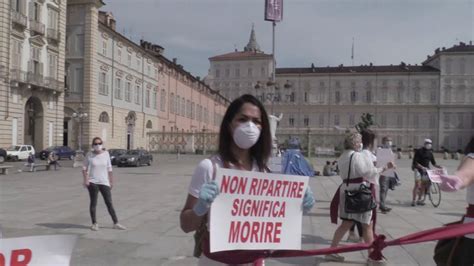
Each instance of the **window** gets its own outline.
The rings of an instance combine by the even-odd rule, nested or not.
[[[122,61],[122,50],[119,46],[119,48],[117,48],[117,62],[121,63]]]
[[[130,53],[128,53],[127,60],[127,65],[130,67],[132,67],[132,54]]]
[[[452,88],[450,86],[446,86],[445,89],[445,101],[446,103],[450,103],[451,102],[451,98]]]
[[[420,101],[420,88],[415,88],[414,91],[414,101],[415,103],[419,103]]]
[[[145,103],[146,107],[148,107],[149,109],[150,105],[150,91],[148,88],[146,91],[145,99]]]
[[[397,114],[397,127],[399,128],[403,128],[403,114]]]
[[[252,72],[253,72],[252,68],[248,68],[248,75],[246,76],[251,77],[252,77]]]
[[[151,120],[148,120],[146,126],[147,129],[152,129],[152,124]]]
[[[105,123],[109,123],[109,117],[107,113],[108,112],[102,112],[99,117],[99,122]]]
[[[150,76],[151,76],[151,68],[150,64],[147,64],[147,75]]]
[[[354,90],[352,90],[350,94],[351,103],[355,103],[357,100],[357,92]]]
[[[156,111],[157,107],[157,96],[158,98],[157,92],[158,91],[154,90],[153,95],[153,99],[152,101],[153,105],[153,109],[155,109]]]
[[[458,119],[458,127],[456,128],[463,129],[464,129],[464,113],[457,113]]]
[[[266,72],[264,67],[261,67],[261,76],[264,77],[266,73]]]
[[[436,101],[436,92],[434,88],[432,88],[430,94],[430,99],[431,103],[435,103]]]
[[[220,78],[220,70],[218,69],[215,70],[216,74],[216,78]]]
[[[40,61],[41,55],[41,50],[39,47],[31,46],[31,51],[30,49],[31,55],[31,59],[29,63],[29,67],[28,72],[38,75],[43,75],[43,65]]]
[[[107,39],[103,39],[102,42],[102,54],[105,56],[107,56]]]
[[[49,8],[48,11],[48,29],[58,30],[58,24],[59,12],[54,9]]]
[[[293,115],[290,115],[289,118],[289,125],[290,127],[294,127],[294,120]]]
[[[108,85],[107,74],[105,72],[101,72],[99,75],[99,93],[104,95],[108,95]]]
[[[72,84],[72,88],[73,87],[71,91],[74,92],[79,92],[83,91],[83,69],[82,67],[78,67],[74,69],[74,83]]]
[[[13,10],[19,13],[24,14],[25,6],[25,0],[13,0],[11,1],[12,7],[11,5],[12,10]]]
[[[349,126],[353,126],[355,123],[355,117],[354,113],[350,113],[349,116]]]
[[[398,87],[400,88],[397,88],[397,101],[398,103],[402,103],[404,99],[403,95],[404,93],[404,89],[402,87]]]
[[[319,116],[319,126],[320,128],[324,127],[324,115],[322,112]]]
[[[139,85],[136,85],[135,90],[135,103],[139,105],[140,103],[140,89],[141,89]]]
[[[182,97],[181,102],[181,116],[185,117],[184,116],[186,115],[185,110],[186,108],[185,103],[185,99],[186,98]]]
[[[186,107],[187,114],[185,115],[189,118],[193,117],[192,116],[191,111],[191,104],[190,100],[187,100],[186,103],[187,109]]]
[[[58,57],[56,54],[48,53],[48,76],[51,78],[56,79],[57,77],[57,65]]]
[[[131,83],[129,82],[127,82],[125,88],[125,99],[127,102],[131,102]]]
[[[181,102],[181,98],[182,97],[178,96],[176,98],[176,114],[179,115],[180,115],[181,105],[180,107]]]
[[[12,40],[12,48],[11,46],[12,52],[12,59],[11,63],[12,69],[21,69],[21,62],[22,48],[22,44],[20,41],[13,39]]]
[[[204,121],[207,125],[208,121],[208,115],[209,117],[208,112],[207,108],[204,108]]]
[[[429,127],[430,128],[435,128],[435,116],[434,114],[430,114]]]
[[[463,57],[460,61],[460,74],[465,74],[465,60]]]
[[[230,69],[225,69],[225,77],[227,77],[227,79],[230,75]]]
[[[304,126],[308,127],[309,125],[309,117],[305,116],[304,119],[303,123],[304,121],[303,125],[304,123]]]
[[[371,103],[372,101],[372,92],[371,90],[367,90],[366,93],[366,101],[367,103]]]
[[[235,77],[240,77],[240,69],[238,68],[236,69],[235,70]]]
[[[419,126],[419,118],[418,114],[413,114],[413,128],[418,128]]]
[[[116,78],[116,83],[115,94],[115,98],[118,99],[122,99],[122,83],[120,78]]]
[[[447,60],[446,58],[446,74],[451,74],[452,70],[452,60],[448,58]]]
[[[163,113],[166,109],[166,93],[164,89],[161,90],[160,99],[160,109]]]
[[[136,60],[136,67],[137,71],[140,71],[141,69],[141,59],[137,57]],[[138,54],[137,55],[138,57]]]
[[[340,91],[336,91],[335,94],[335,103],[340,103],[341,99],[340,95]]]
[[[304,92],[304,102],[308,103],[306,102],[308,102],[308,97],[309,99],[308,94],[308,92]]]
[[[41,22],[41,4],[37,2],[33,2],[32,0],[29,5],[29,19],[39,22]]]
[[[450,128],[450,113],[444,113],[444,129],[446,129]]]
[[[173,114],[175,113],[174,107],[175,107],[174,93],[172,93],[170,94],[169,103],[170,103],[169,108],[169,112]]]
[[[382,127],[386,127],[387,124],[386,121],[387,123],[386,119],[386,117],[387,119],[386,114],[382,114],[381,117],[381,125]]]
[[[195,119],[195,104],[193,101],[191,104],[191,119]]]

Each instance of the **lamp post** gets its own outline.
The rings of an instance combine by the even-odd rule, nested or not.
[[[88,118],[88,114],[85,112],[83,107],[81,103],[76,113],[75,111],[72,115],[73,119],[74,119],[79,122],[79,128],[78,143],[79,147],[78,148],[78,152],[82,153],[82,135],[83,137],[82,130],[82,125],[84,121]]]

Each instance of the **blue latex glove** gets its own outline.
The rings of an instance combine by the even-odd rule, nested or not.
[[[202,216],[207,213],[210,207],[211,202],[212,203],[219,193],[219,189],[217,183],[214,181],[212,181],[208,183],[204,183],[201,187],[199,194],[198,202],[194,205],[193,210],[197,216]]]
[[[309,186],[305,192],[303,200],[303,213],[305,214],[309,212],[314,205],[315,204],[315,200],[312,192]]]

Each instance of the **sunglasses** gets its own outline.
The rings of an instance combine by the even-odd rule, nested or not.
[[[102,145],[102,141],[101,143],[95,143],[92,145]]]

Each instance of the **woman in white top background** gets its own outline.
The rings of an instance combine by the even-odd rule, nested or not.
[[[338,211],[338,215],[342,222],[336,230],[332,240],[331,247],[337,247],[342,238],[355,222],[361,222],[363,231],[363,238],[365,243],[372,243],[374,239],[372,224],[372,210],[359,213],[347,213],[344,208],[345,204],[345,191],[357,190],[363,184],[369,187],[370,183],[375,184],[379,174],[387,169],[395,167],[392,163],[388,163],[386,167],[380,168],[375,167],[372,159],[368,156],[367,151],[362,152],[363,147],[361,134],[357,133],[351,133],[344,139],[344,146],[345,150],[338,160],[340,172],[340,176],[343,182],[340,187]],[[333,261],[344,261],[344,257],[338,254],[325,255],[326,260]],[[353,179],[351,183],[346,184],[346,178]],[[362,182],[353,183],[355,180],[364,178]],[[373,147],[373,138],[370,146]],[[369,259],[369,263],[374,262]]]
[[[112,197],[111,190],[113,186],[113,180],[112,167],[109,153],[102,148],[102,138],[96,137],[92,141],[92,151],[88,153],[83,163],[83,169],[84,187],[88,189],[90,198],[90,214],[92,222],[91,230],[96,231],[100,229],[96,219],[96,207],[99,190],[103,197],[109,213],[112,218],[114,224],[113,229],[125,230],[126,228],[119,223],[112,203]]]
[[[462,161],[455,174],[453,175],[441,175],[441,181],[440,188],[444,191],[453,192],[461,189],[466,188],[467,192],[466,191],[467,210],[464,219],[464,223],[474,223],[474,136],[472,136],[470,141],[465,149],[465,156]],[[460,246],[456,250],[453,256],[452,265],[474,265],[474,234],[469,235],[465,235]]]
[[[259,100],[251,95],[242,95],[231,103],[226,111],[220,127],[219,138],[219,145],[217,154],[210,159],[205,159],[201,161],[194,171],[188,191],[186,202],[180,216],[181,229],[186,233],[196,231],[201,232],[202,227],[206,228],[204,232],[208,231],[207,216],[211,204],[219,193],[219,188],[213,180],[213,175],[215,168],[220,167],[250,171],[267,172],[267,163],[271,154],[272,141],[267,113]],[[212,266],[217,265],[227,265],[205,256],[210,255],[206,249],[209,245],[208,233],[204,233],[202,242],[197,243],[197,248],[202,248],[202,254],[194,254],[199,257],[198,265]],[[306,193],[303,202],[303,211],[309,211],[314,203],[312,193]],[[236,257],[236,252],[226,252],[229,256]]]

